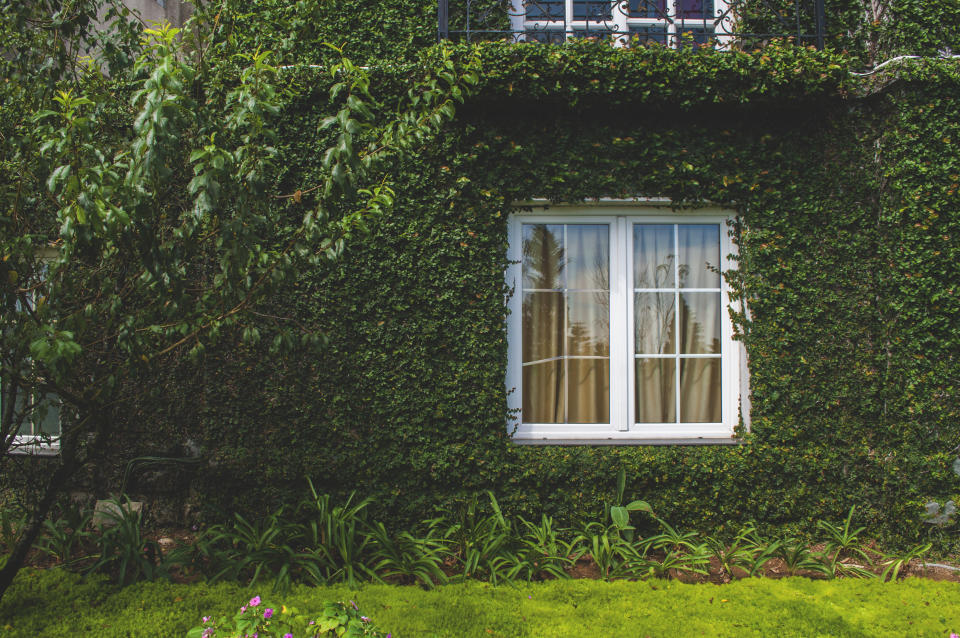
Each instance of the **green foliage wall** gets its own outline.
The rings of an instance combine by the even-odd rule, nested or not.
[[[156,403],[128,413],[152,451],[173,454],[187,438],[199,444],[207,460],[190,482],[191,503],[209,520],[236,510],[252,513],[295,501],[304,493],[306,476],[327,491],[376,496],[376,513],[396,525],[447,512],[473,491],[492,488],[507,511],[532,516],[546,511],[569,523],[593,514],[612,493],[617,468],[627,468],[629,494],[646,499],[671,523],[721,532],[752,518],[767,526],[810,532],[817,518],[838,518],[856,503],[862,522],[894,543],[924,534],[919,518],[924,500],[957,492],[957,477],[948,469],[960,435],[958,293],[958,189],[956,74],[946,61],[863,97],[853,97],[843,57],[785,46],[752,54],[654,49],[620,50],[590,42],[564,47],[486,45],[484,84],[435,144],[397,166],[397,211],[373,224],[370,235],[354,240],[341,263],[322,272],[305,273],[295,287],[278,291],[272,312],[316,319],[328,328],[329,346],[323,355],[272,357],[254,347],[213,352],[199,368],[159,382]],[[749,304],[751,316],[738,318],[750,359],[753,428],[741,445],[716,447],[520,447],[511,443],[506,426],[504,279],[507,219],[515,202],[542,196],[561,203],[638,194],[668,196],[681,208],[714,201],[739,213],[740,269],[731,282]],[[307,124],[328,108],[322,73],[306,68],[289,74],[298,98],[284,116],[281,150],[292,174],[318,164],[319,135]],[[402,89],[409,72],[397,67],[377,70],[383,100]],[[277,189],[284,193],[311,186],[284,179]]]

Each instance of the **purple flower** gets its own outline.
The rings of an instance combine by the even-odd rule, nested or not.
[[[241,606],[240,611],[241,614],[245,612],[247,608],[247,606],[245,605],[243,606]]]
[[[258,596],[254,596],[249,602],[250,607],[255,607],[259,605],[262,599]]]
[[[211,619],[211,617],[209,616],[205,616],[201,619],[204,624],[208,623]]]
[[[293,634],[291,633],[286,633],[283,638],[293,638]]]
[[[362,622],[366,623],[370,622],[370,619],[367,617],[363,616],[359,617],[361,618]]]
[[[266,619],[270,619],[273,614],[273,609],[271,608],[267,608],[264,612],[263,616],[265,620]]]
[[[352,599],[350,602],[354,609],[354,610],[358,610],[358,606],[357,605]]]
[[[209,638],[213,636],[214,630],[212,627],[207,627],[202,634],[202,638]]]

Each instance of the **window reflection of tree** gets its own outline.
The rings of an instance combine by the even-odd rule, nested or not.
[[[655,345],[654,352],[637,352],[641,354],[660,354],[676,352],[673,331],[675,305],[674,300],[675,295],[671,292],[645,292],[639,294],[635,311],[636,341],[640,344],[652,340]],[[650,288],[662,289],[672,275],[675,255],[669,254],[665,256],[666,263],[658,264],[654,269],[653,284]],[[647,282],[648,272],[645,267],[641,272],[639,281]],[[644,301],[652,312],[643,312]],[[652,304],[647,300],[653,300]]]
[[[563,227],[536,224],[524,226],[522,249],[523,288],[556,291],[547,292],[523,293],[522,313],[524,362],[547,359],[534,365],[539,384],[543,383],[542,376],[552,373],[550,398],[539,394],[531,405],[537,421],[548,422],[560,422],[563,418],[563,378],[562,374],[563,338],[563,273],[565,265],[565,257],[561,233],[558,237],[554,231]],[[552,399],[552,405],[543,405],[547,398]],[[525,420],[532,417],[525,415]]]
[[[588,270],[592,291],[592,300],[597,312],[591,313],[596,319],[589,324],[581,320],[572,320],[568,314],[567,343],[557,356],[566,356],[573,352],[586,356],[607,356],[609,328],[609,277],[606,251],[600,250]],[[563,291],[567,282],[562,281],[569,262],[561,240],[548,225],[528,225],[530,232],[525,234],[523,245],[524,288]],[[543,351],[544,346],[548,347],[556,332],[537,328],[554,327],[562,331],[563,309],[559,304],[560,298],[559,293],[555,302],[552,298],[545,314],[542,308],[537,308],[541,325],[534,327],[533,322],[536,303],[524,303],[523,308],[523,323],[528,326],[527,335],[536,335],[541,343],[531,344],[538,351]],[[540,297],[541,302],[547,296],[543,293]]]
[[[645,264],[639,273],[638,282],[652,282],[651,288],[666,291],[639,293],[635,316],[637,348],[642,348],[640,344],[652,342],[654,352],[638,352],[638,354],[665,354],[676,353],[675,308],[675,293],[666,284],[672,280],[676,255],[666,254],[664,262],[654,266],[652,276]],[[643,406],[651,422],[672,422],[675,386],[674,371],[676,363],[675,358],[651,358],[644,361],[643,368],[646,372],[643,376],[658,385],[655,389],[644,388],[642,395],[636,396],[638,421],[641,411],[640,401],[645,397],[656,396],[656,404],[659,409],[659,417],[653,417],[650,413],[650,406]],[[648,302],[645,307],[653,312],[644,312],[643,301],[652,300],[652,304]]]
[[[564,378],[566,372],[565,359],[587,357],[609,357],[609,304],[608,227],[604,225],[567,227],[567,235],[574,228],[592,242],[592,263],[573,263],[569,255],[571,251],[564,244],[564,225],[530,224],[523,227],[523,299],[522,310],[524,363],[541,361],[533,365],[541,370],[536,374],[553,375],[550,381],[553,407],[543,406],[543,396],[536,399],[539,409],[544,409],[553,418],[544,422],[564,422],[564,387],[572,381]],[[589,286],[580,293],[567,290],[578,281]],[[588,311],[586,319],[572,317],[584,310]],[[578,301],[583,305],[573,312],[570,306]],[[574,271],[583,267],[582,278]]]
[[[562,237],[556,237],[548,225],[542,224],[524,226],[531,229],[530,235],[523,238],[523,275],[525,288],[548,289],[561,289],[565,287],[562,279],[566,259],[562,242]]]
[[[704,326],[704,321],[698,318],[696,313],[691,305],[687,303],[686,295],[680,294],[680,326],[681,334],[680,343],[682,344],[684,353],[720,353],[720,341],[717,328],[718,317],[703,318],[713,325],[713,336],[708,340]],[[716,307],[711,303],[707,309],[708,313],[715,314]],[[720,296],[711,294],[709,298],[714,299]],[[717,298],[715,303],[720,303]]]
[[[600,254],[596,257],[592,274],[592,278],[595,284],[594,303],[600,309],[597,326],[599,339],[589,350],[597,356],[606,356],[609,350],[608,346],[609,324],[609,275],[606,254]]]

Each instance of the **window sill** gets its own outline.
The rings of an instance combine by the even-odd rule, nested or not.
[[[620,446],[703,445],[740,445],[745,442],[741,439],[732,437],[722,438],[685,438],[637,439],[619,438],[585,439],[537,438],[518,438],[514,437],[513,442],[518,445],[533,446],[600,446],[613,445]]]
[[[13,455],[38,456],[49,457],[58,456],[60,452],[60,448],[59,441],[45,441],[29,437],[17,438],[12,448],[7,453]]]

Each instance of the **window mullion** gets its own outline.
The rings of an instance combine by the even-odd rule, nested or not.
[[[630,392],[630,361],[632,357],[632,343],[629,336],[631,296],[629,288],[631,281],[629,274],[629,225],[625,217],[620,216],[611,222],[611,288],[610,321],[611,337],[610,358],[609,362],[611,374],[611,424],[613,429],[619,431],[628,431],[631,405]]]
[[[674,250],[674,290],[675,298],[674,303],[675,341],[674,345],[675,349],[675,422],[680,424],[681,392],[680,376],[681,366],[680,354],[682,336],[681,334],[680,311],[680,279],[679,264],[680,260],[679,249],[679,225],[674,224],[673,228]]]
[[[569,388],[570,384],[569,369],[569,354],[567,350],[567,341],[569,332],[568,321],[568,314],[569,302],[568,298],[569,272],[565,265],[563,271],[563,291],[562,295],[563,313],[563,322],[561,348],[560,352],[562,357],[563,371],[563,414],[562,423],[569,423]],[[563,264],[569,263],[568,225],[563,224]]]

